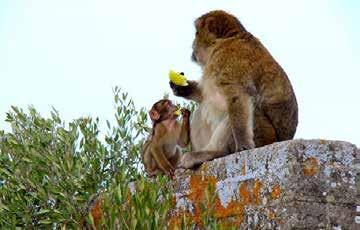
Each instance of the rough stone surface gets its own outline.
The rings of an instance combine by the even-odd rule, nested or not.
[[[196,170],[177,170],[176,175],[174,202],[175,207],[171,212],[170,227],[175,227],[187,218],[196,224],[196,228],[202,228],[202,217],[203,212],[212,213],[213,217],[225,226],[231,226],[243,229],[360,229],[360,151],[353,144],[340,141],[312,140],[292,140],[234,154],[205,163]]]

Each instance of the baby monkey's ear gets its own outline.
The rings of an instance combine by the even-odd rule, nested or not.
[[[152,108],[149,113],[150,117],[153,122],[157,121],[160,117],[160,115],[158,111],[154,108]]]

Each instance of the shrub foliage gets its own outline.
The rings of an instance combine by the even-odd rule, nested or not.
[[[144,109],[137,110],[132,100],[118,88],[115,88],[115,125],[106,120],[108,130],[106,135],[99,132],[99,118],[82,117],[69,123],[62,121],[57,111],[53,108],[50,118],[44,118],[32,107],[26,112],[19,108],[13,106],[7,114],[6,120],[11,126],[12,132],[0,131],[0,228],[12,228],[19,227],[28,229],[47,228],[59,229],[78,228],[83,225],[90,227],[95,224],[93,218],[88,213],[93,201],[103,200],[103,217],[100,223],[109,229],[113,228],[126,229],[145,229],[166,226],[166,215],[171,203],[170,188],[166,187],[167,178],[160,177],[155,180],[150,180],[144,177],[139,155],[141,146],[149,128],[147,124],[147,114]],[[136,194],[130,197],[130,193],[131,181],[136,181]]]

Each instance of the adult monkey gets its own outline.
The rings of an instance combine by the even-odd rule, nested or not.
[[[295,133],[298,121],[298,108],[296,98],[292,87],[287,75],[257,38],[247,31],[235,16],[219,10],[204,14],[195,21],[196,35],[193,44],[193,50],[192,59],[201,66],[203,74],[199,82],[188,80],[189,86],[178,86],[170,82],[171,87],[175,95],[189,99],[199,103],[197,109],[193,115],[191,126],[191,141],[194,151],[183,155],[180,162],[180,167],[190,168],[203,162],[235,152],[262,146],[275,142],[292,139]]]

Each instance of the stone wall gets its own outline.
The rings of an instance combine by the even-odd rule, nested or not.
[[[175,207],[171,212],[170,226],[174,227],[188,220],[196,223],[199,229],[202,225],[202,214],[209,213],[226,228],[232,226],[239,228],[260,229],[288,229],[292,228],[303,229],[360,229],[360,152],[355,145],[346,142],[318,140],[292,140],[234,154],[205,163],[196,170],[177,170],[176,175],[174,203]]]

